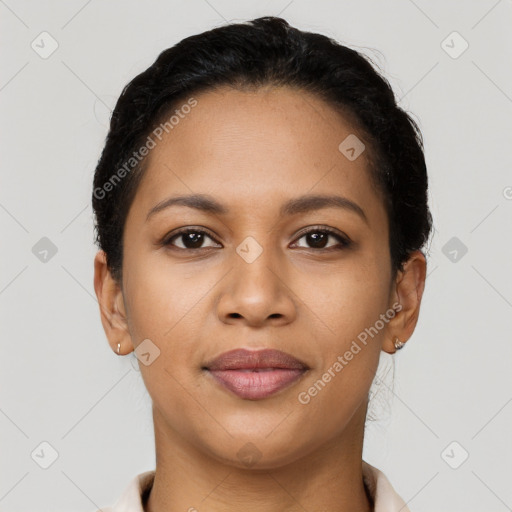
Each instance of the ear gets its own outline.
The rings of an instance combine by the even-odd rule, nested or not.
[[[389,322],[386,337],[383,343],[382,349],[388,353],[392,353],[397,352],[393,342],[397,337],[403,344],[407,341],[413,333],[417,323],[425,284],[426,274],[426,260],[424,254],[419,250],[412,252],[407,262],[404,265],[403,270],[398,272],[393,288],[390,308],[394,303],[396,314]]]
[[[126,311],[121,287],[118,282],[114,280],[107,265],[105,252],[101,250],[95,255],[94,266],[94,286],[99,305],[102,324],[108,340],[113,352],[118,353],[118,344],[120,344],[119,354],[123,355],[130,352],[129,348],[133,347],[128,327]]]

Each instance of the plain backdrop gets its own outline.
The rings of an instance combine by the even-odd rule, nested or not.
[[[90,202],[93,172],[106,136],[110,110],[125,84],[154,61],[158,53],[185,37],[233,21],[243,21],[266,15],[280,15],[297,28],[323,33],[372,57],[391,83],[403,109],[412,112],[424,136],[435,230],[428,252],[428,276],[419,323],[413,336],[395,359],[394,384],[385,378],[372,407],[378,419],[367,424],[364,458],[383,471],[414,512],[497,512],[512,510],[512,337],[512,30],[511,0],[446,1],[406,0],[377,1],[289,0],[259,1],[211,0],[165,1],[75,0],[46,2],[0,0],[1,77],[0,82],[1,156],[0,219],[1,231],[0,290],[0,512],[88,512],[113,503],[136,474],[155,467],[150,400],[132,356],[120,358],[109,349],[102,327],[93,287],[93,226]]]

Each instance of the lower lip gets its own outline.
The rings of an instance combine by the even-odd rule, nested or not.
[[[222,385],[240,398],[252,400],[258,400],[266,398],[274,394],[290,385],[297,380],[304,374],[305,370],[293,369],[272,369],[266,370],[264,369],[259,371],[229,370],[222,370],[210,371],[214,378]]]

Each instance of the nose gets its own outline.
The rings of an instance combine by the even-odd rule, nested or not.
[[[284,267],[279,267],[271,261],[270,251],[265,249],[257,259],[251,262],[246,261],[235,252],[234,256],[233,267],[224,281],[224,287],[218,303],[218,317],[226,324],[242,324],[253,327],[261,327],[267,324],[274,326],[285,325],[294,321],[297,313],[296,302],[292,289],[289,277]]]

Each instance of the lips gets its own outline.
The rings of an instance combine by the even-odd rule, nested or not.
[[[208,371],[214,378],[216,382],[242,399],[257,400],[266,398],[289,386],[296,381],[309,369],[307,365],[290,355],[281,351],[269,349],[254,351],[243,349],[237,349],[225,353],[205,365],[204,369]]]

